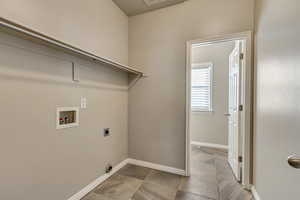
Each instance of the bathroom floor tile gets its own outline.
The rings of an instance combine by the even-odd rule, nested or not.
[[[133,200],[174,200],[176,195],[177,190],[176,189],[172,189],[168,187],[166,187],[159,185],[147,182],[144,182],[137,192],[134,195],[132,199]]]
[[[117,172],[118,174],[135,178],[139,179],[144,180],[149,173],[150,173],[151,169],[134,165],[130,164],[128,164]]]
[[[241,185],[236,182],[231,169],[228,163],[226,153],[227,152],[209,148],[192,147],[191,158],[191,177],[185,177],[169,173],[129,164],[125,166],[83,198],[81,200],[251,200],[252,197],[250,193],[244,190]]]
[[[131,198],[141,185],[142,181],[138,179],[120,175],[119,176],[118,174],[113,176],[106,181],[97,188],[94,191],[94,193],[102,195],[111,198],[115,200],[126,200]]]
[[[188,192],[178,191],[176,195],[176,196],[175,200],[215,200],[207,197],[206,197],[191,193]]]
[[[202,177],[198,175],[193,175],[190,177],[183,177],[179,188],[180,191],[188,192],[204,196],[214,199],[217,199],[218,197],[218,186],[216,181],[216,177],[215,175],[211,177]],[[206,179],[204,178],[208,179],[210,180],[205,180]]]
[[[93,192],[90,193],[80,200],[110,200],[112,199],[103,195],[97,194]]]
[[[148,182],[159,185],[171,188],[172,189],[178,189],[178,187],[181,181],[181,178],[182,176],[177,175],[165,172],[158,171],[156,170],[152,170],[148,176],[146,177],[145,181]]]

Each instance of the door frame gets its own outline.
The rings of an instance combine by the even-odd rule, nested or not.
[[[253,37],[251,31],[242,32],[231,34],[227,34],[211,37],[194,40],[187,41],[186,46],[186,113],[186,147],[185,172],[186,176],[190,176],[190,154],[191,150],[190,131],[190,121],[191,109],[190,105],[191,93],[191,48],[193,44],[198,44],[202,45],[237,40],[244,40],[246,44],[244,49],[243,47],[244,59],[243,66],[241,76],[242,74],[241,87],[241,99],[243,99],[243,111],[241,111],[240,125],[241,135],[242,150],[241,155],[243,160],[242,164],[242,178],[243,176],[242,184],[249,187],[252,182],[252,125],[253,95],[253,84],[252,79],[253,69],[253,59],[252,55],[253,47]]]

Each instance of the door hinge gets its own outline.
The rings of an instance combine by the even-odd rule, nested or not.
[[[241,184],[242,184],[243,178],[243,169],[241,166],[239,171],[240,175],[238,182]]]
[[[243,60],[244,58],[244,53],[240,53],[240,60]]]
[[[238,158],[239,163],[242,163],[243,162],[243,158],[244,157],[240,156]]]
[[[243,111],[243,105],[239,105],[239,111]]]

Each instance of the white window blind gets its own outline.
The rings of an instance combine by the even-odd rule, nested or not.
[[[211,101],[212,99],[211,95],[212,87],[211,82],[212,84],[212,64],[202,64],[200,65],[193,65],[191,76],[192,74],[191,100],[191,105],[192,111],[211,111],[212,109]]]

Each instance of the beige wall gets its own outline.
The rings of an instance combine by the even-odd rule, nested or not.
[[[233,49],[235,44],[234,41],[229,42],[224,42],[216,44],[205,46],[200,46],[192,50],[192,64],[207,63],[213,63],[213,73],[212,104],[213,112],[192,112],[190,120],[190,133],[191,141],[224,145],[228,145],[228,125],[227,118],[224,113],[228,112],[228,92],[229,60],[229,56]]]
[[[116,165],[128,157],[128,74],[50,49],[7,35],[0,31],[0,89],[1,93],[0,104],[1,115],[0,142],[0,155],[1,159],[0,176],[0,199],[14,200],[21,199],[65,200],[83,188],[104,173],[105,168],[108,163]],[[1,0],[0,5],[1,16],[27,26],[63,41],[105,57],[111,58],[126,64],[128,57],[128,19],[110,0],[74,1],[33,1]],[[68,129],[56,130],[56,107],[61,106],[79,106],[81,97],[87,97],[88,108],[80,110],[80,126]],[[72,61],[79,67],[81,83],[77,84],[72,83]],[[104,138],[102,130],[107,127],[111,127],[111,136]]]
[[[240,32],[253,29],[253,18],[254,0],[229,0],[225,1],[213,0],[190,0],[185,3],[129,18],[129,64],[139,66],[149,77],[138,82],[130,92],[129,97],[129,151],[130,157],[183,169],[185,168],[185,67],[186,41],[219,34]]]
[[[254,141],[255,145],[254,164],[255,171],[254,176],[254,182],[261,199],[266,200],[299,199],[300,193],[299,189],[300,181],[300,171],[289,167],[286,161],[288,156],[292,154],[300,155],[300,147],[299,143],[300,139],[299,129],[300,107],[299,85],[300,75],[299,71],[300,61],[300,41],[299,37],[300,33],[299,14],[300,2],[297,0],[284,1],[280,0],[257,0],[256,21],[256,59],[257,93],[255,129],[255,137]]]
[[[87,1],[79,0],[10,0],[0,0],[0,16],[45,34],[52,37],[100,56],[115,60],[123,64],[127,64],[128,60],[128,17],[110,0],[89,0]]]

